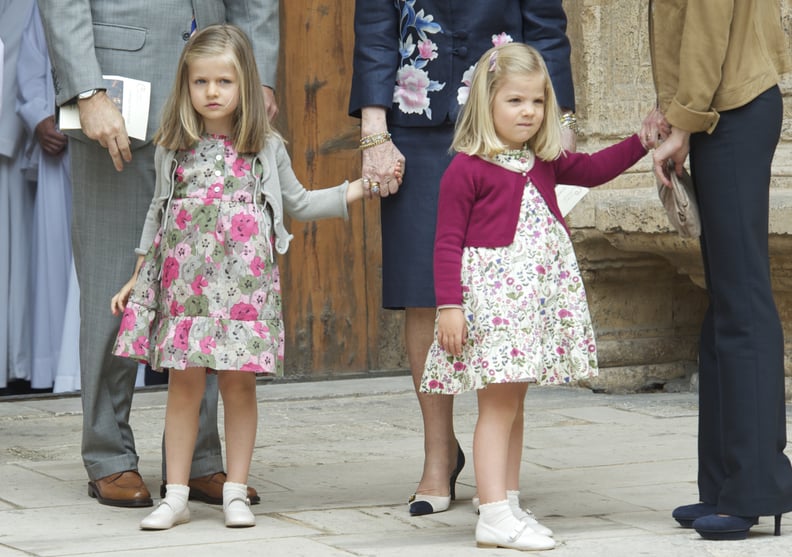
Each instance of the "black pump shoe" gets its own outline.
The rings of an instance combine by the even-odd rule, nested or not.
[[[742,540],[747,538],[750,528],[758,522],[758,517],[743,517],[727,515],[712,514],[698,518],[694,521],[692,527],[704,538],[710,540]],[[781,515],[775,515],[774,536],[780,536],[780,531]]]
[[[465,456],[458,443],[457,463],[455,468],[450,477],[450,496],[434,496],[418,494],[413,494],[408,501],[409,507],[409,513],[413,516],[418,516],[442,512],[448,509],[450,505],[450,501],[455,500],[456,496],[455,489],[457,479],[466,462]]]
[[[674,509],[671,516],[684,528],[692,528],[694,520],[709,515],[716,514],[717,510],[716,506],[708,503],[695,503],[697,504],[692,504],[680,506]]]
[[[450,478],[450,494],[451,500],[455,500],[456,498],[455,488],[457,479],[466,462],[465,456],[461,448],[458,443],[457,463],[456,467]]]

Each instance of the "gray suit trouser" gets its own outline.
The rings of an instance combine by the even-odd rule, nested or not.
[[[120,173],[115,170],[108,152],[97,144],[70,139],[73,192],[72,243],[81,296],[80,358],[81,364],[81,392],[83,411],[82,457],[89,479],[95,480],[117,472],[138,469],[138,457],[129,420],[137,366],[134,361],[111,355],[120,320],[110,313],[110,299],[130,277],[137,257],[135,253],[145,217],[153,195],[155,179],[154,146],[149,144],[133,152],[133,159]],[[199,477],[223,470],[222,453],[217,427],[218,390],[215,376],[209,376],[201,408],[199,429],[190,477]]]

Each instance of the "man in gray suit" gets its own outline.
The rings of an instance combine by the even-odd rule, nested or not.
[[[125,507],[152,506],[152,498],[137,470],[138,462],[129,416],[137,366],[131,361],[111,355],[120,320],[110,314],[109,301],[127,279],[137,257],[135,251],[155,184],[154,145],[150,142],[159,120],[161,109],[172,85],[178,58],[193,29],[227,21],[241,27],[253,41],[270,118],[278,111],[273,96],[279,41],[278,0],[69,0],[39,0],[39,5],[53,65],[57,104],[78,103],[82,132],[70,133],[73,192],[72,244],[81,293],[80,351],[83,418],[82,458],[89,478],[89,494],[103,504]],[[191,472],[190,497],[213,503],[222,502],[223,464],[217,425],[217,389],[215,376],[209,376],[202,406],[199,433]],[[104,91],[103,75],[118,75],[151,82],[151,101],[146,141],[129,140],[121,114]],[[259,500],[254,490],[248,490],[252,502]]]

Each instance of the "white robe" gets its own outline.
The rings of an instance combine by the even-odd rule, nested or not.
[[[68,149],[55,156],[46,154],[40,147],[34,132],[37,124],[55,113],[55,95],[45,37],[37,6],[34,4],[22,38],[17,75],[19,89],[18,93],[17,110],[28,130],[28,140],[25,147],[25,169],[29,179],[38,183],[34,209],[31,258],[32,272],[32,362],[31,387],[35,389],[52,388],[57,383],[60,390],[70,390],[79,389],[79,361],[77,348],[79,339],[79,311],[73,305],[67,314],[69,291],[73,289],[72,296],[79,296],[74,275],[70,237],[71,188]],[[65,351],[61,354],[62,344]]]
[[[23,124],[15,110],[17,91],[16,71],[22,33],[34,0],[0,0],[0,36],[4,42],[2,98],[2,112],[0,116],[0,388],[6,387],[8,380],[30,380],[32,371],[32,355],[30,297],[30,254],[33,206],[35,187],[26,181],[21,172],[21,156],[25,133]]]

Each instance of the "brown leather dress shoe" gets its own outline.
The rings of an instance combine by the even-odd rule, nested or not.
[[[188,483],[190,488],[189,499],[196,500],[215,505],[223,505],[223,485],[226,480],[226,473],[221,471],[205,476],[190,479]],[[259,504],[260,498],[255,489],[249,486],[247,487],[247,495],[251,505]],[[160,488],[160,496],[164,498],[166,493],[166,485],[164,481]]]
[[[153,505],[151,495],[137,470],[129,470],[112,474],[96,480],[88,482],[88,495],[97,499],[100,504],[119,507],[148,507]]]

